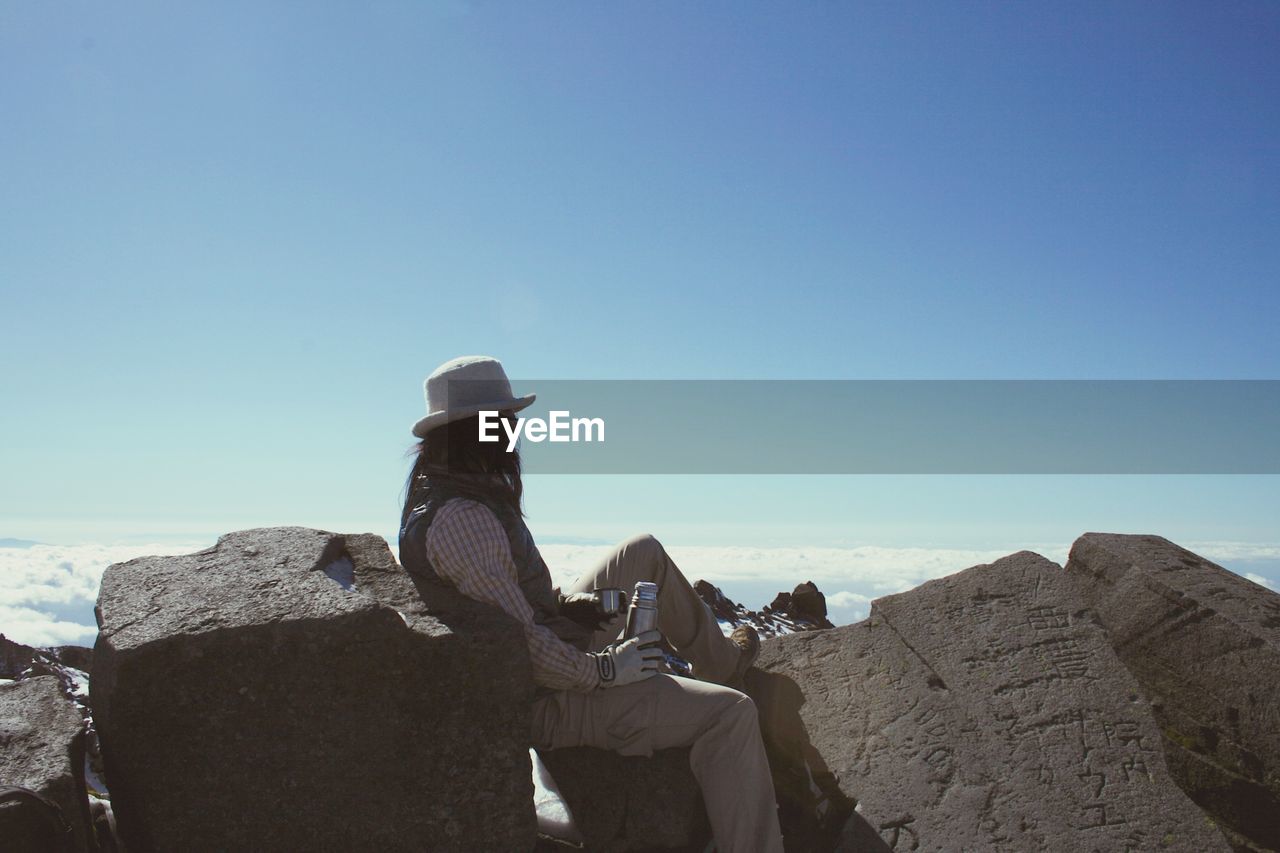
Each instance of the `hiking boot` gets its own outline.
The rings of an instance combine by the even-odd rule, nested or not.
[[[760,649],[760,640],[759,635],[755,628],[748,624],[737,626],[729,636],[729,640],[739,647],[741,654],[733,673],[726,682],[726,686],[739,690],[743,689],[745,673],[754,663],[758,656]]]

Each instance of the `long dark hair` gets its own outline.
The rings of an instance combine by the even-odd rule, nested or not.
[[[458,494],[511,509],[518,515],[522,515],[522,495],[521,463],[517,447],[508,452],[506,433],[499,429],[500,440],[495,442],[479,442],[479,418],[474,416],[451,422],[431,430],[424,439],[412,447],[409,452],[415,459],[406,483],[401,520],[402,527],[410,512],[418,505],[428,482],[446,486]],[[502,412],[502,419],[514,427],[511,413]]]

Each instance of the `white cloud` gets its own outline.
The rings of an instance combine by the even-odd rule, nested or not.
[[[871,597],[863,594],[846,590],[826,594],[826,599],[829,620],[838,625],[847,624],[865,619],[869,613]]]
[[[1253,573],[1245,573],[1244,577],[1249,580],[1270,589],[1276,589],[1276,585],[1269,579],[1260,575]]]
[[[834,607],[844,608],[859,607],[870,603],[871,599],[867,596],[857,593],[849,591],[840,591],[835,593],[826,595],[826,602],[829,608]]]
[[[0,604],[0,633],[10,640],[30,646],[41,647],[60,645],[87,645],[92,643],[97,633],[96,625],[86,625],[58,619],[54,614],[26,607],[15,607]]]
[[[195,544],[83,545],[66,546],[38,545],[22,548],[0,548],[0,632],[13,641],[38,646],[91,642],[97,630],[92,615],[103,573],[110,564],[148,555],[185,554],[205,548],[208,543]]]
[[[1193,541],[1189,542],[1176,542],[1180,546],[1212,561],[1220,563],[1228,561],[1275,560],[1280,559],[1280,544],[1227,541]]]

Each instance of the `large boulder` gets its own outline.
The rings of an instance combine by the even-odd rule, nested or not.
[[[42,676],[0,686],[0,795],[0,847],[11,853],[63,853],[69,851],[84,853],[97,850],[92,830],[84,776],[84,722],[79,710],[64,696],[55,676]]]
[[[1158,536],[1087,533],[1074,542],[1066,568],[1078,581],[1084,598],[1100,617],[1117,652],[1152,703],[1171,772],[1193,799],[1228,827],[1239,849],[1280,849],[1280,596]]]
[[[1230,849],[1222,836],[1170,778],[1149,704],[1059,566],[1034,553],[1021,552],[874,602],[868,621],[832,630],[789,635],[764,644],[758,664],[773,694],[797,693],[799,738],[858,806],[836,849],[873,850],[863,835],[868,823],[888,850],[1096,851],[1165,849],[1210,851]],[[767,695],[756,699],[765,716],[775,715]]]
[[[108,567],[101,586],[91,692],[120,834],[131,853],[176,850],[529,850],[535,834],[528,741],[532,684],[519,630],[496,631],[475,643],[409,600],[402,611],[360,588],[398,567],[382,539],[299,528],[271,528],[230,533],[211,548],[188,556],[143,558]]]

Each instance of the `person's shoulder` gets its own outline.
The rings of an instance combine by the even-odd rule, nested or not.
[[[442,505],[436,514],[432,527],[439,525],[450,527],[457,525],[463,525],[471,527],[497,525],[500,529],[501,523],[494,511],[481,501],[463,497],[452,497]]]
[[[508,537],[497,515],[482,502],[464,498],[453,498],[440,507],[426,534],[423,545],[428,558],[441,570],[461,560],[471,566],[481,555],[498,553],[510,545]]]

